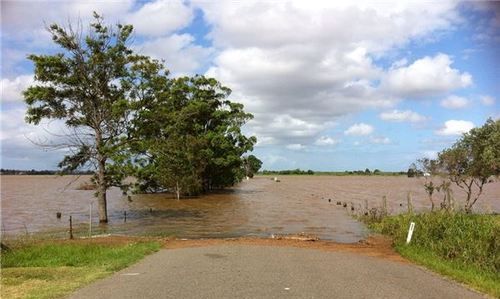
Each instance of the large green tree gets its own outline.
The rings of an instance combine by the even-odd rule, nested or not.
[[[98,199],[99,220],[104,223],[108,221],[106,191],[112,185],[120,185],[124,174],[117,165],[128,160],[127,148],[130,142],[129,128],[134,115],[135,96],[141,94],[137,89],[144,78],[135,76],[140,73],[144,75],[148,70],[141,66],[147,64],[148,58],[134,54],[128,45],[133,29],[132,25],[107,26],[98,14],[94,13],[94,18],[88,33],[84,36],[81,28],[63,27],[56,24],[50,25],[48,29],[53,41],[60,49],[60,53],[47,55],[29,55],[29,59],[33,61],[35,69],[34,74],[35,84],[24,90],[24,97],[28,107],[25,121],[38,125],[43,119],[62,119],[71,132],[63,146],[70,149],[70,154],[66,155],[59,165],[64,171],[72,171],[80,167],[92,167],[95,171],[94,180],[97,186],[96,195]]]
[[[247,138],[241,131],[241,126],[253,116],[243,111],[243,105],[229,101],[230,90],[215,79],[199,76],[168,79],[164,75],[164,81],[157,84],[151,81],[151,97],[137,116],[135,131],[141,140],[138,150],[138,159],[142,167],[138,170],[139,188],[145,190],[166,189],[185,194],[193,194],[231,185],[241,180],[244,174],[242,170],[242,155],[253,148],[255,137]]]

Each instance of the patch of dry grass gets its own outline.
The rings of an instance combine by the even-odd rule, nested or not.
[[[105,276],[111,273],[102,268],[95,267],[17,267],[15,268],[8,268],[2,269],[2,273],[1,282],[2,286],[0,294],[2,298],[59,298],[69,294],[80,287]]]

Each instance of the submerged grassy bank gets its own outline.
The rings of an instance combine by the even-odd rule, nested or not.
[[[76,289],[84,285],[131,265],[148,254],[158,250],[160,246],[159,242],[149,241],[125,240],[118,240],[114,242],[101,242],[96,239],[87,240],[28,242],[9,244],[11,249],[2,252],[1,259],[2,274],[1,279],[1,298],[59,298],[70,293]]]
[[[500,215],[475,215],[459,213],[453,213],[433,212],[435,213],[411,214],[389,216],[379,219],[364,218],[371,228],[375,231],[392,237],[397,251],[405,257],[415,262],[458,281],[467,284],[476,289],[500,298]],[[415,222],[415,230],[410,245],[405,243],[410,222]]]

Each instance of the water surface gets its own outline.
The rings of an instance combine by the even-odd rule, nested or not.
[[[110,189],[108,195],[108,210],[110,222],[106,227],[115,233],[134,234],[173,234],[182,238],[257,236],[266,237],[275,234],[307,233],[316,235],[323,239],[345,242],[356,242],[366,235],[366,229],[349,215],[352,205],[358,212],[367,204],[371,207],[380,205],[382,196],[387,196],[389,212],[396,213],[405,211],[408,191],[412,196],[412,201],[416,209],[426,209],[429,205],[420,180],[403,177],[325,176],[282,176],[278,184],[269,177],[259,177],[243,182],[231,189],[195,198],[176,200],[169,194],[133,195],[130,200],[117,189]],[[92,191],[75,190],[81,183],[88,181],[89,177],[59,176],[1,176],[2,232],[12,234],[67,228],[68,216],[72,215],[75,224],[87,225],[91,202],[94,227],[98,225],[97,208]],[[477,208],[484,211],[499,211],[500,182],[487,185]],[[337,200],[348,203],[348,209],[336,205]],[[56,212],[62,212],[62,219],[56,219]],[[455,190],[456,198],[463,196],[459,190]],[[128,214],[124,223],[124,212]]]

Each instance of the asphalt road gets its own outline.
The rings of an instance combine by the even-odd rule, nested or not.
[[[419,267],[412,265],[344,252],[331,252],[303,248],[233,245],[217,245],[207,247],[172,249],[166,249],[147,257],[138,263],[107,278],[99,281],[77,291],[69,298],[135,298],[370,298],[483,298],[481,295]]]

